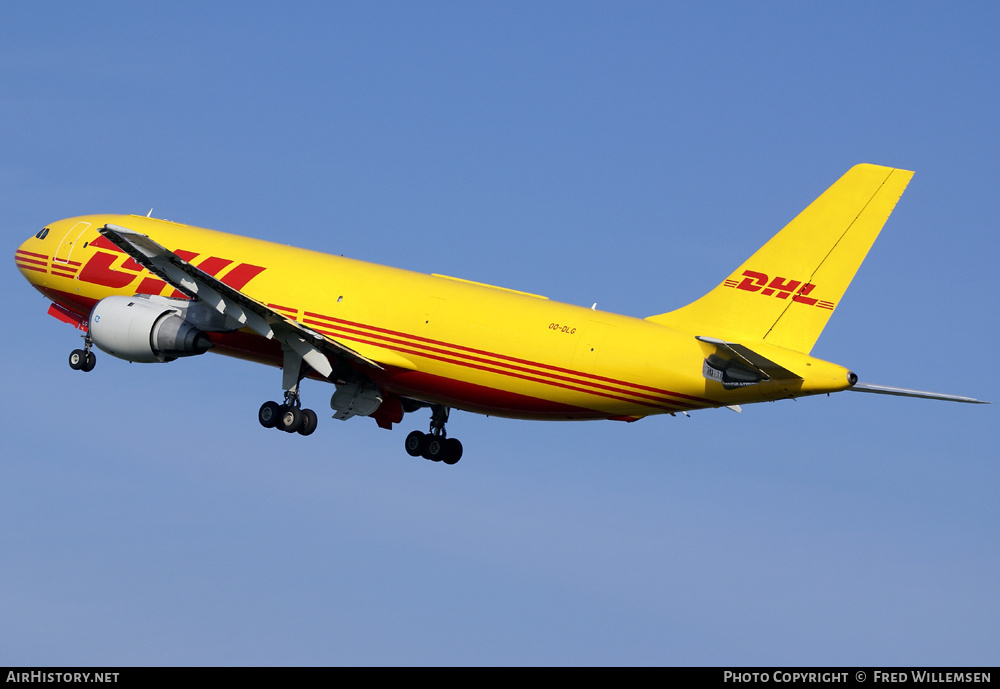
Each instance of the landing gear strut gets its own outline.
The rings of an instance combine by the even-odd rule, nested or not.
[[[89,372],[93,370],[96,364],[96,356],[91,352],[92,342],[89,336],[84,336],[84,349],[74,349],[69,356],[69,366],[74,370],[80,370],[84,372]]]
[[[272,401],[265,402],[258,411],[258,421],[264,428],[276,428],[289,433],[298,433],[306,437],[316,430],[318,423],[318,416],[313,410],[302,408],[299,393],[299,385],[306,372],[302,357],[296,355],[292,349],[284,346],[283,385],[285,389],[284,400],[282,404]]]
[[[430,428],[430,433],[426,434],[419,431],[413,431],[406,437],[405,444],[406,451],[410,456],[417,457],[421,456],[432,461],[453,465],[461,459],[463,451],[462,445],[456,438],[447,438],[445,428],[449,413],[449,408],[441,405],[431,405],[432,413]]]

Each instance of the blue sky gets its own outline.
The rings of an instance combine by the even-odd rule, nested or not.
[[[992,3],[669,4],[637,3],[175,3],[156,10],[132,3],[6,3],[0,11],[0,224],[8,251],[53,219],[95,212],[139,212],[425,272],[456,275],[640,317],[676,308],[708,291],[853,164],[867,161],[917,172],[814,351],[873,382],[997,399],[990,343],[997,340],[996,274],[998,11]],[[466,457],[454,468],[409,458],[401,448],[406,431],[427,426],[422,412],[388,433],[366,419],[322,420],[313,437],[290,437],[260,429],[255,410],[279,391],[280,372],[212,355],[160,366],[132,365],[103,355],[89,376],[69,370],[65,357],[79,342],[9,262],[0,279],[7,298],[0,484],[0,664],[674,664],[997,665],[1000,631],[996,408],[851,394],[620,423],[545,424],[454,414],[448,430],[466,445]],[[312,407],[323,410],[332,388],[313,382],[304,389]]]

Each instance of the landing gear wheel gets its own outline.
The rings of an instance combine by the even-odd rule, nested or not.
[[[307,436],[313,433],[316,429],[318,425],[318,418],[315,412],[310,409],[302,409],[302,422],[301,426],[298,430],[298,433],[303,436]]]
[[[96,364],[96,357],[91,351],[85,351],[85,360],[83,364],[80,368],[83,372],[89,372],[93,370]]]
[[[81,370],[87,361],[87,352],[80,349],[74,349],[69,356],[69,366],[74,370]]]
[[[445,455],[443,459],[444,463],[450,465],[454,465],[462,458],[463,448],[459,440],[452,438],[448,438],[445,442]]]
[[[437,462],[444,460],[446,456],[447,447],[445,438],[438,436],[431,436],[428,441],[423,455],[426,459]]]
[[[432,413],[429,433],[414,431],[407,436],[405,443],[405,448],[408,454],[415,457],[420,456],[432,461],[453,465],[461,459],[463,452],[462,444],[455,438],[447,438],[445,428],[449,413],[449,408],[441,405],[430,405]]]
[[[420,431],[415,430],[408,434],[405,440],[405,448],[407,453],[413,457],[421,457],[426,446],[426,442],[427,436]]]
[[[276,402],[268,401],[261,406],[258,413],[258,419],[260,424],[266,428],[273,428],[277,425],[278,419],[281,413],[281,408]]]
[[[277,427],[282,430],[289,433],[295,433],[302,427],[303,421],[303,412],[297,407],[285,407],[278,418]]]

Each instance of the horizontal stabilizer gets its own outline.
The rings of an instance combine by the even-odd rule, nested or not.
[[[909,389],[862,383],[859,382],[852,387],[847,389],[852,391],[879,394],[913,397],[966,403],[983,404],[991,404],[991,402],[984,401],[969,397],[922,391]]]
[[[743,345],[714,338],[702,336],[695,336],[698,340],[709,344],[713,344],[729,352],[745,364],[759,372],[764,380],[802,380],[801,376],[794,373]]]

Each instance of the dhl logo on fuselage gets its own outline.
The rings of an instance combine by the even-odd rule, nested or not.
[[[127,287],[137,280],[145,269],[129,256],[119,267],[114,265],[121,259],[124,252],[104,236],[100,236],[89,245],[99,249],[79,270],[76,276],[78,280],[114,289],[121,289]],[[183,250],[175,250],[176,255],[236,290],[241,290],[247,283],[267,268],[245,263],[234,264],[232,260],[213,256],[209,256],[195,264],[194,259],[198,257],[199,253]],[[137,286],[135,293],[140,294],[159,295],[169,286],[162,279],[147,275]],[[62,263],[53,260],[52,273],[57,275],[57,267]],[[170,296],[177,297],[186,297],[181,293],[175,290]]]
[[[833,302],[819,300],[808,296],[815,288],[814,284],[784,278],[779,276],[772,279],[766,274],[754,271],[746,270],[742,272],[744,277],[740,283],[733,279],[728,279],[724,282],[724,286],[752,292],[758,292],[764,296],[774,296],[781,299],[787,299],[790,295],[794,302],[800,303],[833,311],[834,306]]]

